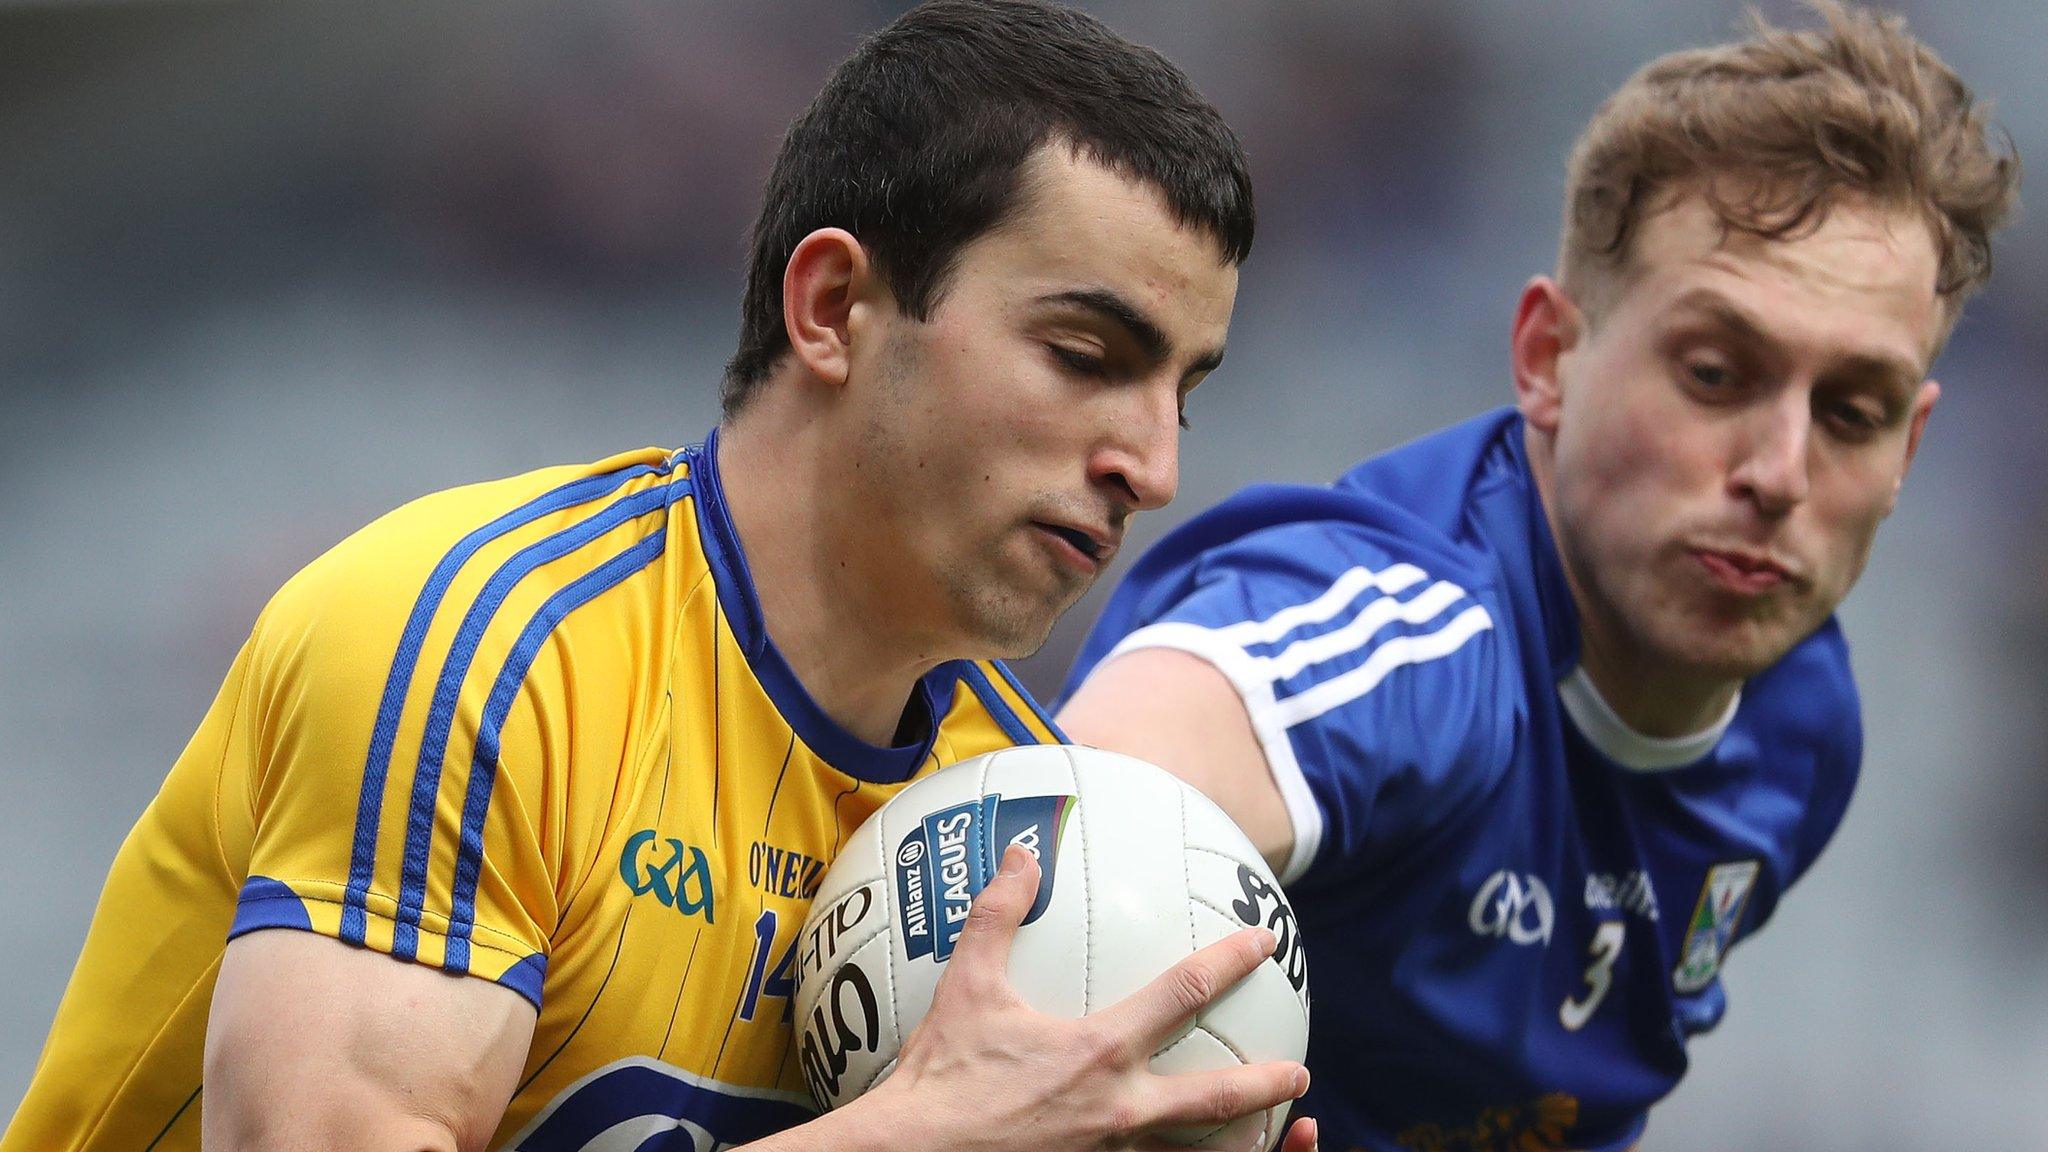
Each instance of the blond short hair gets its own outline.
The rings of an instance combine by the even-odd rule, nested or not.
[[[1597,314],[1627,277],[1631,237],[1646,216],[1685,193],[1701,193],[1726,226],[1771,239],[1794,237],[1820,225],[1834,205],[1850,197],[1923,215],[1932,230],[1941,264],[1936,289],[1951,325],[1964,299],[1984,283],[1991,271],[1990,236],[2015,204],[2021,168],[2009,139],[1952,69],[1907,31],[1902,18],[1847,8],[1833,0],[1809,0],[1824,26],[1806,31],[1775,27],[1751,8],[1745,40],[1667,55],[1642,68],[1601,106],[1575,145],[1568,167],[1560,277],[1582,306]]]

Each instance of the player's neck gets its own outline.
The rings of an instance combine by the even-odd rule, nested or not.
[[[1663,668],[1651,659],[1632,659],[1617,652],[1583,624],[1580,663],[1600,697],[1622,722],[1639,735],[1660,739],[1679,739],[1701,733],[1723,722],[1743,683]]]
[[[900,611],[891,611],[888,574],[870,571],[859,515],[832,494],[848,490],[832,473],[821,441],[827,434],[816,421],[778,419],[777,412],[749,410],[744,419],[720,426],[719,467],[727,509],[744,550],[767,633],[814,703],[854,736],[879,747],[891,744],[918,679],[942,661],[921,649]],[[772,403],[764,394],[756,404]]]

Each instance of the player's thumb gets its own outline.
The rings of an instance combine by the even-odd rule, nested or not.
[[[1011,844],[1001,859],[999,871],[975,898],[948,967],[960,970],[960,977],[976,982],[1005,980],[1010,949],[1016,932],[1035,900],[1041,874],[1038,861],[1027,849]]]

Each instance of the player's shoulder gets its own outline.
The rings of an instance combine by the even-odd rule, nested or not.
[[[311,658],[379,666],[444,613],[454,617],[507,602],[549,604],[601,583],[611,586],[645,572],[664,546],[665,512],[687,484],[688,456],[650,447],[583,464],[550,467],[427,494],[383,515],[335,545],[288,580],[267,605],[256,627],[257,650],[301,661]]]
[[[1330,485],[1262,484],[1245,489],[1177,529],[1146,559],[1158,568],[1178,566],[1214,571],[1235,567],[1278,582],[1294,578],[1308,583],[1361,565],[1379,569],[1403,564],[1471,588],[1490,583],[1496,568],[1484,534],[1470,530],[1475,501],[1499,485],[1527,487],[1529,477],[1519,458],[1520,419],[1504,409],[1456,424],[1363,461]]]
[[[1010,746],[1069,742],[1044,707],[1003,661],[990,659],[951,661],[927,676],[947,749],[947,762]]]
[[[1474,508],[1504,486],[1525,485],[1526,473],[1510,450],[1520,425],[1496,413],[1373,458],[1328,486],[1265,484],[1246,489],[1175,529],[1139,561],[1108,604],[1068,678],[1070,695],[1101,662],[1146,647],[1184,650],[1215,667],[1239,695],[1286,800],[1296,833],[1290,876],[1324,857],[1363,860],[1443,821],[1488,792],[1504,770],[1526,702],[1518,677],[1503,568],[1485,533],[1474,528]]]
[[[1744,685],[1742,700],[1734,725],[1746,758],[1754,767],[1745,778],[1749,792],[1775,795],[1791,802],[1768,807],[1769,811],[1795,814],[1783,833],[1788,842],[1790,875],[1794,879],[1808,869],[1837,831],[1853,796],[1860,774],[1863,749],[1862,709],[1851,669],[1849,645],[1838,621],[1831,618],[1776,663]]]
[[[1375,494],[1338,487],[1265,484],[1247,488],[1174,530],[1134,567],[1128,581],[1139,586],[1166,585],[1169,591],[1224,580],[1245,582],[1251,603],[1288,600],[1302,592],[1333,587],[1341,581],[1371,578],[1409,583],[1425,577],[1472,588],[1489,583],[1486,561],[1469,545]]]
[[[1381,705],[1414,693],[1456,699],[1442,680],[1491,685],[1498,667],[1496,625],[1505,619],[1500,565],[1484,534],[1470,530],[1468,497],[1486,481],[1508,424],[1498,413],[1368,460],[1333,485],[1261,484],[1243,490],[1173,530],[1138,561],[1108,603],[1069,680],[1070,693],[1093,666],[1119,649],[1167,644],[1201,654],[1231,677],[1240,689],[1284,703],[1275,719],[1292,724],[1319,718],[1365,694],[1344,695],[1369,681]],[[1365,711],[1354,706],[1341,715],[1360,718]]]

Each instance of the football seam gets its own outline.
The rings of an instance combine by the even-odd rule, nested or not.
[[[897,921],[897,907],[895,903],[895,874],[888,870],[895,861],[889,850],[889,826],[877,811],[874,817],[874,875],[877,879],[877,887],[882,889],[883,919],[880,931],[889,933]],[[903,1052],[903,1023],[897,1019],[897,1007],[903,1000],[895,979],[895,935],[891,934],[891,940],[883,952],[883,972],[889,973],[889,1033],[895,1037],[896,1052]],[[875,1080],[869,1080],[860,1090],[864,1094]],[[892,1065],[896,1056],[891,1056]]]
[[[1199,1032],[1210,1037],[1238,1060],[1241,1067],[1249,1065],[1249,1061],[1241,1050],[1222,1036],[1198,1021],[1185,1036],[1154,1056],[1162,1055],[1186,1042],[1194,1033]],[[1193,1145],[1212,1138],[1236,1121],[1230,1119],[1194,1136],[1188,1143]],[[1269,1125],[1262,1122],[1262,1132],[1268,1129]]]
[[[1067,762],[1075,800],[1074,808],[1081,854],[1080,865],[1084,935],[1083,980],[1083,1015],[1093,1011],[1093,947],[1092,874],[1089,864],[1088,837],[1088,804],[1084,801],[1079,776],[1079,768],[1070,750],[1063,757]]]
[[[1182,862],[1183,866],[1183,891],[1190,894],[1194,891],[1187,853],[1188,845],[1188,827],[1186,793],[1184,789],[1176,789],[1175,794],[1178,802],[1183,846]],[[1193,916],[1189,915],[1187,919],[1190,949],[1191,953],[1199,948]]]
[[[894,862],[889,846],[888,826],[884,823],[877,827],[875,835],[879,883],[884,910],[880,930],[888,933],[897,923],[898,911],[895,907],[895,878],[890,868]],[[892,935],[892,945],[884,950],[885,964],[890,992],[890,1024],[896,1050],[900,1054],[903,1038],[899,1016],[900,995],[893,963],[894,944]]]
[[[1235,863],[1241,864],[1246,863],[1241,857],[1201,845],[1187,844],[1184,836],[1184,847],[1187,852],[1198,852],[1213,856]]]
[[[899,1032],[898,1054],[892,1056],[856,1091],[842,1097],[842,1104],[866,1093],[880,1077],[885,1072],[897,1062],[901,1045]],[[860,952],[874,944],[876,939],[886,936],[888,933],[876,933],[857,947],[849,950],[841,961],[840,967],[855,962]],[[897,1031],[896,1016],[896,1005],[893,999],[894,993],[893,967],[890,966],[892,999],[889,1009],[892,1032]],[[886,965],[890,965],[890,954],[894,949],[888,945],[893,944],[893,939],[888,939],[882,949]]]
[[[890,945],[882,950],[890,995],[889,1018],[894,1050],[900,1053],[904,1038],[902,1033],[899,1008],[901,1000],[893,959],[895,938],[887,931],[893,922],[885,918],[883,925],[884,933],[891,936]],[[891,1064],[896,1059],[892,1055]]]
[[[1243,927],[1257,927],[1257,925],[1248,925],[1238,916],[1214,903],[1206,897],[1191,890],[1186,894],[1189,902],[1200,905],[1207,908],[1221,917],[1228,922]],[[1261,959],[1261,963],[1265,962],[1268,958]]]
[[[840,958],[839,963],[832,966],[834,970],[851,958],[855,954],[874,940],[876,936],[890,932],[891,922],[886,915],[878,925],[868,931],[866,935],[847,938],[854,942],[849,943],[843,940],[834,942],[839,946],[834,951],[834,955]]]

